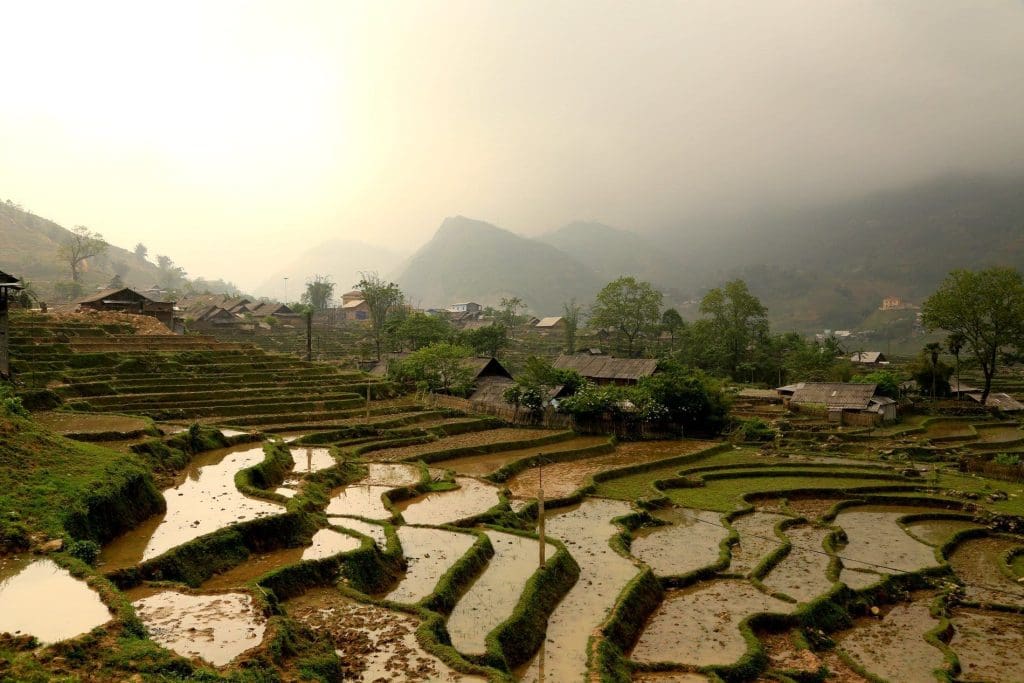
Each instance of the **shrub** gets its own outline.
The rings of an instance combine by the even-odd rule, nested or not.
[[[993,459],[996,464],[1007,466],[1015,466],[1021,463],[1020,455],[1015,453],[998,453]]]
[[[100,552],[100,547],[98,543],[90,540],[77,540],[71,542],[68,547],[68,553],[74,557],[92,566],[95,564]]]
[[[748,442],[754,442],[773,441],[777,435],[777,431],[774,428],[761,418],[748,419],[740,420],[733,434],[737,440]]]
[[[29,417],[29,412],[24,406],[21,398],[15,396],[13,388],[6,384],[0,384],[0,414],[11,416]]]

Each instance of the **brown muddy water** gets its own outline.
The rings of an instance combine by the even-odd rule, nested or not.
[[[782,593],[802,602],[808,602],[831,589],[832,583],[826,575],[831,559],[826,553],[823,546],[824,539],[830,533],[830,529],[814,527],[809,525],[802,525],[785,529],[784,533],[791,543],[791,551],[761,580],[770,590]]]
[[[958,657],[962,670],[959,680],[972,682],[1015,681],[1024,681],[1024,659],[1021,655],[1024,650],[1024,615],[1009,613],[984,611],[970,608],[955,608],[950,616],[955,632],[949,644]]]
[[[650,663],[667,661],[695,666],[729,665],[745,655],[747,645],[739,629],[740,623],[750,615],[760,612],[791,613],[796,606],[760,592],[751,583],[736,579],[724,579],[699,584],[691,588],[667,591],[663,601],[649,619],[630,657],[639,662]]]
[[[580,566],[579,579],[557,606],[549,619],[544,648],[527,664],[517,670],[517,675],[524,681],[538,681],[542,672],[546,681],[562,681],[581,680],[586,673],[587,657],[587,641],[591,634],[606,618],[626,583],[638,573],[639,568],[610,548],[609,541],[620,530],[610,520],[631,513],[630,505],[622,501],[588,497],[579,505],[548,510],[545,516],[547,535],[562,541]]]
[[[1011,441],[1015,441],[1024,438],[1024,431],[1017,425],[1006,425],[1002,426],[983,427],[977,429],[978,437],[978,441],[984,443],[1001,443]]]
[[[377,520],[386,520],[391,518],[392,514],[383,501],[382,495],[396,487],[388,485],[371,485],[353,484],[342,488],[333,493],[325,511],[328,516],[354,516]]]
[[[1024,606],[1024,586],[1011,579],[1000,570],[999,565],[1009,550],[1024,545],[1024,539],[1012,539],[992,537],[986,537],[968,540],[958,545],[949,558],[949,562],[955,574],[965,584],[964,591],[966,599],[973,602]]]
[[[978,524],[969,520],[943,519],[934,519],[909,523],[905,526],[909,532],[921,540],[932,545],[940,546],[947,542],[957,533],[964,530],[983,528]]]
[[[933,671],[944,667],[943,653],[924,639],[924,635],[939,625],[939,620],[931,616],[929,607],[935,595],[915,594],[912,602],[896,604],[890,608],[884,608],[881,617],[864,617],[856,619],[852,628],[835,635],[839,647],[850,655],[868,671],[878,677],[892,681],[936,681]]]
[[[909,514],[935,511],[929,508],[867,505],[843,509],[836,517],[833,524],[841,527],[847,534],[848,544],[838,552],[844,564],[840,579],[852,588],[858,589],[877,581],[879,577],[870,577],[866,572],[885,574],[916,571],[939,564],[934,548],[912,537],[897,523],[898,519]],[[864,570],[855,573],[849,570]]]
[[[746,576],[755,569],[765,556],[782,544],[782,540],[775,535],[774,527],[788,516],[758,510],[752,513],[734,519],[731,523],[739,535],[739,542],[731,546],[731,559],[728,571]]]
[[[305,474],[317,472],[334,466],[338,463],[330,453],[329,448],[321,447],[308,447],[292,446],[290,449],[293,458],[294,464],[293,474]]]
[[[456,522],[485,512],[500,502],[498,490],[494,485],[469,477],[456,477],[455,482],[459,488],[447,491],[433,492],[420,497],[400,502],[396,506],[399,510],[406,524],[437,525]]]
[[[434,466],[453,470],[459,474],[473,476],[486,476],[507,465],[518,460],[545,454],[583,449],[607,443],[608,438],[604,436],[582,436],[550,444],[514,450],[504,451],[481,455],[466,456],[442,461],[435,462]]]
[[[512,615],[527,581],[539,567],[539,540],[491,530],[484,531],[490,539],[495,552],[484,571],[477,577],[468,590],[459,600],[448,619],[447,627],[453,647],[465,654],[484,654],[486,650],[485,636]],[[551,558],[558,549],[549,543],[545,547],[546,558]]]
[[[234,476],[238,471],[264,460],[263,444],[246,444],[225,449],[220,449],[199,455],[193,460],[176,485],[162,492],[168,506],[165,514],[151,517],[138,526],[115,539],[102,550],[100,558],[106,569],[130,566],[152,558],[193,539],[233,524],[261,517],[284,513],[284,508],[278,504],[245,496],[235,487]]]
[[[758,509],[776,512],[789,512],[795,515],[804,517],[811,521],[815,521],[832,509],[836,503],[840,502],[844,498],[796,497],[786,499],[775,497],[761,499],[757,504]]]
[[[421,474],[418,465],[400,463],[367,463],[368,474],[357,483],[365,485],[383,485],[395,488],[403,486],[416,485],[420,480]]]
[[[224,666],[244,652],[259,645],[265,632],[266,619],[255,607],[251,596],[244,593],[226,593],[194,595],[170,591],[162,591],[133,601],[136,611],[153,640],[162,646],[189,658],[198,657],[216,666]]]
[[[634,532],[630,553],[647,564],[659,576],[681,575],[718,562],[720,553],[719,544],[728,537],[729,533],[723,526],[719,513],[681,508],[656,511],[653,515],[669,525],[643,528]]]
[[[0,633],[7,632],[17,635],[33,635],[42,643],[52,643],[77,636],[105,623],[113,617],[95,591],[50,560],[23,556],[0,558]]]
[[[382,551],[387,548],[387,539],[385,529],[382,525],[371,523],[356,519],[347,518],[331,519],[332,525],[352,530],[362,534],[374,540],[374,541]]]
[[[400,526],[396,530],[407,564],[407,570],[395,588],[382,597],[392,601],[413,604],[418,602],[434,591],[438,581],[469,549],[478,539],[473,534],[421,527]]]
[[[301,622],[315,632],[330,639],[344,667],[343,680],[384,681],[446,681],[485,681],[484,677],[468,676],[452,669],[421,646],[414,635],[421,621],[415,616],[373,605],[360,603],[347,598],[332,588],[318,588],[282,604],[289,616]]]
[[[682,672],[635,672],[632,677],[633,683],[706,683],[711,680],[703,675],[698,673]]]
[[[582,486],[596,473],[636,464],[646,463],[694,452],[709,447],[711,442],[692,440],[674,440],[670,441],[651,441],[618,443],[615,452],[577,460],[544,465],[543,470],[544,491],[547,498],[556,498],[568,496]],[[523,471],[508,480],[507,485],[515,498],[536,498],[538,488],[538,467]]]

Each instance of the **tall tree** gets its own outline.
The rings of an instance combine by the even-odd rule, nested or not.
[[[661,325],[664,330],[669,332],[672,346],[675,347],[676,336],[680,329],[684,327],[685,323],[682,317],[675,308],[669,308],[662,313],[661,320]]]
[[[583,306],[576,303],[576,299],[571,299],[570,302],[563,304],[563,320],[565,324],[564,330],[565,334],[566,352],[573,355],[576,351],[576,338]]]
[[[752,294],[743,280],[737,279],[726,283],[723,287],[713,289],[706,294],[701,303],[700,308],[701,313],[708,316],[716,346],[719,348],[722,369],[731,376],[735,377],[740,365],[747,361],[752,344],[762,340],[768,333],[767,310],[758,298]]]
[[[486,326],[462,332],[459,339],[461,343],[472,348],[477,355],[497,356],[500,350],[508,345],[509,341],[507,329],[501,324],[492,324]]]
[[[626,351],[629,356],[633,356],[636,349],[636,343],[643,332],[658,322],[663,295],[649,283],[637,281],[634,277],[628,276],[619,278],[609,283],[599,292],[591,309],[590,326],[600,329],[609,328],[616,330],[626,341]]]
[[[148,253],[148,248],[144,244],[140,242],[135,245],[134,250],[134,254],[138,259],[143,260],[147,259]]]
[[[503,297],[500,302],[500,311],[499,320],[508,330],[514,330],[518,321],[520,309],[526,309],[526,304],[518,297]]]
[[[314,276],[313,281],[307,281],[305,291],[301,296],[301,303],[311,305],[313,310],[321,312],[327,309],[332,298],[335,285],[328,276],[323,276],[318,274]]]
[[[104,253],[109,246],[100,234],[93,232],[86,227],[79,225],[72,229],[69,236],[62,242],[58,250],[58,255],[70,268],[72,282],[76,283],[80,281],[82,265],[88,259]]]
[[[372,337],[378,362],[381,358],[383,344],[388,320],[402,305],[404,297],[398,285],[393,282],[386,282],[375,272],[360,273],[361,279],[354,287],[362,292],[369,311]]]
[[[985,377],[981,403],[986,403],[1001,353],[1015,345],[1019,346],[1024,335],[1024,280],[1017,269],[1005,267],[994,267],[980,271],[954,270],[945,279],[938,289],[922,304],[922,321],[929,330],[942,329],[961,336],[966,347],[978,362]]]
[[[428,345],[444,341],[452,337],[452,329],[450,323],[444,318],[440,316],[434,316],[419,312],[413,312],[400,321],[394,331],[394,335],[407,350],[415,351]]]
[[[159,282],[160,286],[169,289],[176,287],[182,283],[186,277],[186,272],[182,267],[176,266],[170,257],[163,255],[157,255],[157,265],[160,271]]]

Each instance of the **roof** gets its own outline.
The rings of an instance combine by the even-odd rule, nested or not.
[[[831,409],[866,409],[874,396],[878,384],[840,383],[802,383],[795,385],[796,389],[792,395],[791,402],[797,404],[811,404],[824,405]]]
[[[357,308],[366,302],[362,299],[356,299],[358,300],[353,300],[343,303],[341,307],[343,309],[352,309]]]
[[[473,379],[492,377],[504,377],[511,380],[513,375],[496,359],[492,357],[469,357],[462,362],[463,367],[469,368],[473,374]],[[389,364],[403,359],[410,355],[410,352],[383,353],[380,361],[368,373],[375,376],[386,375]]]
[[[344,297],[357,297],[362,298],[364,295],[362,291],[358,290],[352,290],[347,292],[342,295]]]
[[[1005,412],[1011,412],[1024,411],[1024,404],[1013,397],[1005,393],[996,393],[994,392],[989,394],[985,405],[995,407]],[[982,392],[978,391],[969,393],[968,396],[975,401],[981,403]]]
[[[507,405],[504,399],[504,392],[516,383],[510,378],[499,376],[488,376],[480,379],[476,384],[476,388],[469,398],[471,401],[495,405]]]
[[[737,394],[740,398],[776,400],[776,402],[779,398],[777,391],[773,390],[745,388],[740,390]]]
[[[128,294],[133,295],[139,299],[143,300],[152,301],[148,297],[130,288],[124,287],[117,287],[113,288],[108,288],[87,296],[78,299],[76,303],[93,303],[113,299],[115,296]]]
[[[0,272],[0,287],[15,289],[21,289],[21,285],[19,279],[14,276],[1,271]]]
[[[982,388],[967,385],[956,379],[953,379],[949,382],[950,386],[950,391],[953,393],[970,393],[977,392],[980,394]]]
[[[656,371],[658,363],[657,359],[625,359],[606,356],[582,355],[570,355],[562,354],[554,361],[553,366],[558,369],[574,370],[586,378],[601,380],[624,380],[635,381],[651,375]]]
[[[535,327],[541,328],[552,327],[559,323],[564,319],[560,316],[553,316],[549,317],[543,317],[540,321],[536,323]]]
[[[886,360],[884,354],[879,351],[863,351],[855,353],[850,357],[850,361],[854,362],[871,364],[883,362]]]

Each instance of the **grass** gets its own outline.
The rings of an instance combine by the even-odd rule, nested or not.
[[[838,489],[842,490],[860,487],[878,487],[903,483],[883,478],[866,476],[857,478],[841,477],[831,477],[824,473],[810,476],[757,477],[715,480],[702,487],[682,489],[671,489],[665,493],[675,503],[683,506],[723,512],[731,511],[741,504],[743,494],[798,489]]]
[[[692,466],[725,466],[738,464],[775,462],[758,455],[756,450],[747,448],[720,453],[712,454],[694,464],[686,466],[675,464],[600,482],[594,495],[625,500],[633,500],[650,495],[654,492],[651,486],[655,480],[675,477],[682,470]]]

